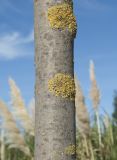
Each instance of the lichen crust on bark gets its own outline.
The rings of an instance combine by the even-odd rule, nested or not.
[[[48,18],[50,25],[51,28],[54,29],[61,29],[63,30],[68,29],[75,37],[77,29],[77,25],[75,17],[73,14],[73,9],[72,5],[71,5],[67,3],[61,3],[63,4],[58,4],[53,6],[48,9]]]
[[[71,156],[75,156],[76,152],[76,145],[75,144],[72,144],[68,145],[68,146],[63,149],[65,150],[57,151],[55,153],[55,151],[51,154],[55,155],[53,156],[55,160],[59,160],[63,155],[65,155],[69,157]]]
[[[74,100],[75,94],[75,88],[74,79],[68,74],[60,73],[56,73],[58,74],[54,74],[56,75],[50,79],[49,79],[48,83],[48,87],[49,91],[55,95],[55,96],[59,96],[63,98],[69,98],[70,100]]]
[[[71,156],[74,155],[75,155],[76,151],[76,146],[71,144],[72,145],[67,146],[64,151],[65,154],[70,156],[71,154]]]

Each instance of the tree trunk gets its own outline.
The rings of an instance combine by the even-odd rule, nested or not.
[[[72,82],[74,75],[73,52],[73,48],[74,34],[67,28],[64,30],[59,27],[54,29],[50,26],[50,22],[48,18],[48,9],[53,6],[61,4],[65,4],[72,5],[72,0],[35,0],[34,4],[35,20],[34,18],[35,24],[35,58],[36,74],[35,97],[36,104],[35,118],[36,116],[35,123],[36,121],[35,130],[36,134],[35,143],[35,160],[75,160],[75,154],[74,150],[75,142],[75,105],[74,98],[71,99],[72,94],[69,89],[67,93],[68,86],[66,88],[64,82],[67,78]],[[57,95],[53,90],[53,92],[48,88],[50,79],[55,80],[51,78],[53,78],[59,73],[60,73],[58,77],[60,76],[62,77],[61,81],[64,89],[63,94],[61,90]],[[65,79],[64,74],[67,77]],[[72,83],[68,82],[68,85]],[[67,76],[69,76],[72,78],[69,78]],[[58,88],[59,91],[59,85]]]

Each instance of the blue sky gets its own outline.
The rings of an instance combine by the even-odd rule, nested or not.
[[[87,106],[91,106],[91,103],[89,99],[89,91],[90,87],[89,74],[89,63],[90,59],[94,60],[96,72],[97,81],[101,91],[101,101],[100,108],[103,107],[107,112],[111,113],[113,109],[112,106],[113,93],[114,89],[117,89],[117,62],[117,47],[116,43],[117,39],[117,1],[115,0],[74,0],[74,11],[77,19],[78,25],[78,32],[75,41],[74,53],[75,55],[75,71],[78,75],[82,88],[86,97]],[[34,47],[33,24],[33,0],[22,0],[18,1],[14,0],[0,0],[0,64],[0,98],[8,102],[10,99],[8,81],[8,77],[11,76],[17,83],[21,90],[26,103],[33,97],[34,93],[34,81],[35,77],[34,70]]]

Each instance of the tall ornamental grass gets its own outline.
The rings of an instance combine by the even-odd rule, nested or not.
[[[92,103],[93,117],[92,112],[90,113],[88,109],[85,101],[86,97],[85,97],[77,75],[75,75],[75,87],[76,93],[75,97],[76,115],[76,128],[77,126],[76,135],[76,146],[72,146],[66,149],[70,156],[76,152],[76,160],[117,160],[117,126],[115,120],[110,117],[106,112],[100,114],[99,112],[101,99],[101,94],[96,78],[94,62],[90,60],[90,73],[89,75],[91,84],[90,91],[90,99]],[[0,160],[34,160],[34,126],[35,120],[34,116],[35,112],[35,104],[34,97],[31,101],[27,107],[21,94],[20,88],[19,88],[14,80],[10,78],[9,80],[11,100],[10,107],[2,100],[0,100],[0,156]],[[57,158],[53,160],[61,160]]]

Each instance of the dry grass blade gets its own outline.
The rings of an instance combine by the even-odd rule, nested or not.
[[[110,139],[110,144],[112,144],[113,146],[114,142],[113,129],[112,125],[112,121],[109,116],[110,115],[106,114],[103,119],[104,126],[106,130],[107,133],[108,131],[108,137],[109,135],[108,139]]]
[[[103,119],[103,122],[106,129],[108,129],[110,125],[110,119],[108,115],[106,114]]]
[[[0,154],[0,158],[1,160],[5,160],[5,149],[4,136],[4,131],[5,130],[1,129],[0,142],[0,152],[1,150]]]
[[[32,120],[29,115],[28,110],[27,112],[26,108],[23,98],[22,98],[20,90],[13,79],[9,78],[10,91],[11,95],[11,99],[12,105],[14,109],[14,112],[13,112],[15,116],[20,122],[23,127],[27,133],[34,135],[34,126]]]
[[[34,98],[32,99],[31,100],[28,106],[29,110],[33,123],[35,123],[35,99]]]

